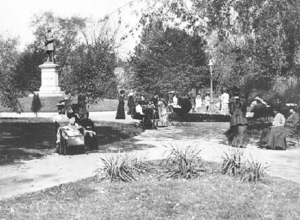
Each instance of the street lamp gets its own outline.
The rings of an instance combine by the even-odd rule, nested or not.
[[[213,85],[212,70],[213,62],[211,58],[209,61],[209,64],[208,64],[210,68],[210,77],[211,75],[210,80],[210,102],[212,105],[213,101]]]

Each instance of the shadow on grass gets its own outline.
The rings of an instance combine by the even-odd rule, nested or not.
[[[10,164],[19,160],[29,160],[42,157],[54,153],[55,149],[56,133],[54,124],[51,122],[40,122],[36,119],[32,121],[30,119],[25,122],[27,120],[16,120],[12,119],[3,121],[0,124],[0,165]],[[133,137],[141,133],[142,130],[131,125],[109,122],[95,122],[99,151],[106,151],[106,145]],[[134,143],[128,143],[121,146],[129,150],[133,150],[137,148],[133,147]],[[78,149],[74,149],[74,151],[70,151],[70,154],[84,153]]]

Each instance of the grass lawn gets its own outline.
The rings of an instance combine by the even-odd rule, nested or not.
[[[170,219],[174,220],[205,219],[234,219],[238,220],[245,219],[300,219],[300,185],[295,183],[278,179],[272,179],[272,184],[249,184],[241,183],[236,179],[217,173],[219,165],[212,163],[205,163],[207,171],[202,174],[199,179],[181,180],[158,178],[156,172],[145,173],[135,182],[128,183],[118,182],[96,182],[94,178],[86,179],[78,182],[62,185],[38,192],[28,194],[13,198],[0,201],[0,215],[2,219],[93,219],[111,219],[116,220],[131,219]]]
[[[103,99],[94,104],[90,104],[87,106],[89,112],[108,111],[116,111],[117,109],[118,104],[118,100],[114,99]],[[40,112],[57,112],[57,108],[56,105],[59,101],[63,99],[63,97],[40,97],[40,98],[42,105]],[[23,108],[23,112],[32,112],[31,110],[31,106],[33,97],[22,97],[24,98],[19,98],[19,100]],[[1,106],[0,107],[0,112],[11,112],[12,110],[8,108]],[[72,97],[72,103],[77,103],[77,97]]]
[[[36,118],[21,118],[17,119],[0,119],[0,165],[12,163],[13,162],[22,159],[29,160],[27,159],[39,158],[54,152],[56,137],[54,125],[50,119]],[[111,122],[104,122],[95,122],[98,143],[99,149],[104,151],[106,150],[102,146],[109,143],[112,143],[121,139],[126,139],[135,136],[142,132],[142,130],[131,125]]]

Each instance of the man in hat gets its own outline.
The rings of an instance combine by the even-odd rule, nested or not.
[[[45,50],[48,56],[47,61],[48,62],[54,62],[54,55],[55,47],[54,40],[55,40],[52,33],[50,28],[48,28],[47,33],[46,33],[44,41],[45,45]]]

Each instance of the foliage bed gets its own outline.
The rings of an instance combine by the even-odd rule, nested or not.
[[[272,184],[246,184],[214,171],[219,168],[219,164],[205,162],[205,166],[209,172],[203,172],[200,178],[187,180],[179,179],[156,178],[155,169],[151,172],[140,175],[138,181],[132,182],[112,182],[107,181],[99,183],[93,178],[86,179],[75,183],[65,184],[38,192],[28,194],[13,198],[0,201],[0,216],[4,219],[110,219],[123,219],[203,219],[300,219],[300,185],[296,183],[279,179],[272,179]],[[160,161],[148,162],[149,167],[158,165]]]

